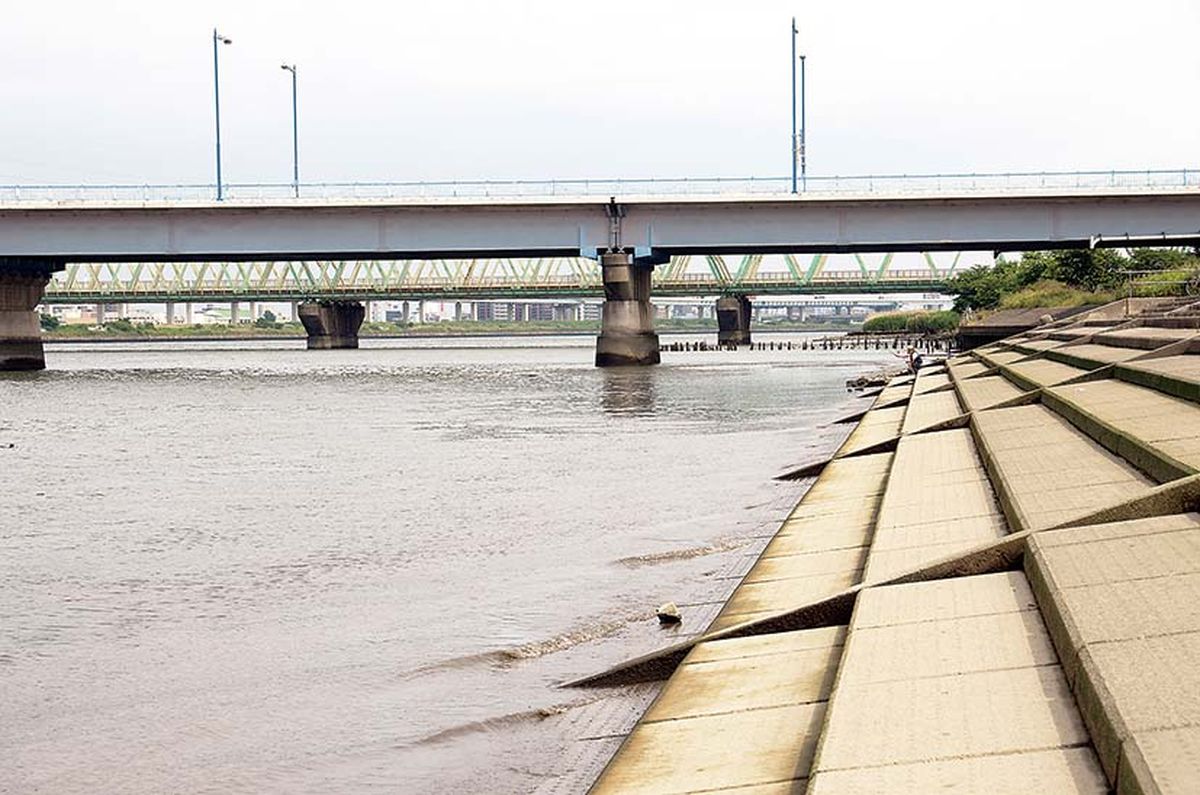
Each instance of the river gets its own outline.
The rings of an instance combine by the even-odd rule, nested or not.
[[[687,606],[682,629],[660,629],[652,614],[658,603],[712,604],[734,587],[718,573],[776,525],[803,485],[770,479],[788,465],[820,457],[846,430],[827,422],[862,405],[844,389],[845,379],[896,362],[886,352],[816,351],[666,352],[659,368],[597,370],[591,337],[365,340],[360,351],[307,352],[300,341],[48,345],[48,371],[0,378],[0,792],[531,792],[555,774],[572,739],[551,715],[565,715],[600,694],[555,686],[699,630]]]

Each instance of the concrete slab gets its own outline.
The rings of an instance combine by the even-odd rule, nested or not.
[[[951,382],[949,375],[943,371],[937,371],[932,368],[921,369],[913,389],[913,397],[949,385]]]
[[[1087,748],[1088,737],[1039,613],[1030,606],[1030,591],[1021,573],[1009,573],[870,588],[861,591],[846,642],[842,666],[813,769],[814,784],[831,793],[836,785],[884,786],[896,776],[919,775],[922,782],[941,774],[971,791],[992,789],[991,781],[965,780],[972,766],[967,760],[1007,758],[1010,763],[1038,770],[1044,759],[1017,760],[1030,754],[1065,753],[1078,747],[1087,752],[1080,761],[1082,776],[1065,775],[1094,791],[1102,778],[1099,764]]]
[[[826,648],[843,645],[846,633],[846,627],[828,627],[801,631],[709,641],[697,645],[685,660],[685,664],[722,661],[752,657],[760,657]]]
[[[840,645],[796,651],[784,654],[682,664],[670,679],[659,697],[643,717],[643,723],[782,706],[823,702],[829,698],[841,653]]]
[[[891,408],[873,409],[866,414],[839,450],[836,457],[841,457],[870,447],[897,436],[907,407],[903,405]]]
[[[841,672],[844,681],[858,685],[1013,668],[1056,664],[1058,659],[1037,609],[941,620],[872,627],[855,627],[849,638],[846,659]],[[863,593],[870,594],[880,589],[871,588]]]
[[[1089,748],[1063,748],[1010,755],[980,756],[958,759],[817,773],[811,780],[808,795],[893,795],[897,793],[969,793],[985,791],[991,795],[1026,795],[1030,792],[1103,795],[1110,789]]]
[[[748,583],[739,586],[727,603],[720,617],[759,612],[777,612],[818,600],[836,593],[858,582],[861,576],[861,568],[837,573],[807,575],[799,574],[794,578]]]
[[[1032,537],[1026,563],[1054,642],[1074,689],[1099,756],[1111,782],[1132,776],[1137,781],[1121,783],[1122,791],[1162,791],[1157,779],[1179,779],[1178,768],[1170,759],[1148,755],[1138,746],[1144,734],[1200,726],[1200,514],[1182,514],[1046,532]],[[1191,784],[1200,787],[1200,769],[1193,766]]]
[[[1123,746],[1121,762],[1119,766],[1117,792],[1122,793],[1194,793],[1200,790],[1200,725],[1178,728],[1143,732],[1129,739]]]
[[[866,549],[861,547],[847,549],[805,553],[793,555],[762,557],[743,580],[743,584],[817,575],[840,573],[862,569],[866,555]]]
[[[1062,672],[1056,665],[960,674],[923,679],[915,678],[859,685],[843,677],[832,701],[816,770],[824,771],[1080,746],[1089,740]],[[893,663],[901,668],[908,662],[895,658]]]
[[[825,704],[788,706],[641,724],[634,730],[592,788],[593,795],[616,793],[623,795],[658,795],[737,787],[773,785],[806,778],[824,715]]]
[[[956,394],[952,390],[916,395],[910,402],[902,426],[902,433],[910,434],[951,419],[964,413]]]
[[[1108,379],[1053,388],[1049,392],[1088,416],[1137,442],[1161,450],[1161,443],[1169,441],[1190,442],[1171,447],[1176,454],[1172,457],[1195,470],[1200,468],[1200,404],[1169,396],[1145,387],[1119,380]],[[1118,441],[1108,447],[1120,446]]]
[[[959,381],[956,386],[963,403],[970,411],[981,411],[1023,394],[1025,390],[1000,375],[993,375]]]
[[[1045,529],[1076,517],[1081,517],[1112,503],[1145,495],[1155,484],[1124,461],[1108,452],[1044,406],[1031,405],[983,412],[975,416],[975,434],[985,458],[990,459],[997,475],[995,485],[1014,530]]]
[[[1005,572],[937,581],[935,585],[925,582],[890,586],[885,589],[868,589],[860,596],[855,609],[854,624],[857,629],[920,622],[953,620],[967,617],[1036,610],[1037,604],[1026,577],[1020,572]]]
[[[1060,383],[1087,373],[1088,369],[1048,359],[1037,359],[1026,362],[1011,364],[1008,368],[1012,373],[1036,386],[1046,386]]]

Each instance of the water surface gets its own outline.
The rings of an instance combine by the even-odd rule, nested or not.
[[[662,600],[700,604],[733,587],[714,578],[750,535],[769,533],[799,492],[770,476],[829,448],[840,431],[822,426],[855,406],[843,381],[892,359],[884,352],[668,352],[657,369],[596,370],[589,337],[366,341],[359,351],[307,352],[296,341],[48,346],[49,371],[0,377],[0,778],[0,790],[62,792],[387,792],[533,791],[570,741],[555,721],[540,721],[598,696],[555,685],[671,641],[651,615]]]

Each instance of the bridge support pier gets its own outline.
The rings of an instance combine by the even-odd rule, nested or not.
[[[595,363],[598,367],[659,364],[660,360],[659,339],[653,328],[654,309],[650,302],[652,266],[637,265],[629,253],[613,252],[600,255],[605,297],[601,319],[601,332],[597,340]]]
[[[718,345],[751,345],[751,302],[746,295],[720,297],[716,302],[716,313],[718,324]]]
[[[299,317],[308,335],[307,342],[307,349],[340,349],[359,348],[358,333],[364,318],[365,310],[361,303],[349,301],[302,302],[299,306]]]
[[[6,263],[0,260],[0,371],[24,371],[45,369],[45,356],[41,337],[40,320],[36,308],[42,299],[52,268],[44,265],[28,267],[14,266],[11,270],[5,267]]]

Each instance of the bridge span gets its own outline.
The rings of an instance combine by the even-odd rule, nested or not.
[[[598,365],[657,363],[658,347],[649,304],[654,267],[683,256],[991,250],[1000,251],[1074,247],[1200,244],[1200,188],[1150,185],[1141,187],[1027,190],[1017,192],[953,191],[944,194],[786,195],[728,195],[600,198],[572,197],[371,200],[213,201],[155,202],[25,201],[0,204],[0,369],[44,367],[35,307],[41,301],[49,276],[71,263],[278,262],[313,260],[381,260],[596,257],[605,303],[596,359]],[[354,345],[363,307],[340,298],[301,305],[311,347]],[[723,317],[740,326],[749,320],[738,296],[728,295]]]

